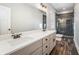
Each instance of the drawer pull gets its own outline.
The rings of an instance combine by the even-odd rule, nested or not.
[[[52,40],[55,41],[55,39]]]
[[[48,47],[47,45],[46,48]]]
[[[47,38],[46,41],[48,40]]]

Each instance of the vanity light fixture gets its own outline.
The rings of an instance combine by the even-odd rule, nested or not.
[[[47,8],[47,6],[45,4],[41,3],[39,4],[43,7],[41,8]]]
[[[42,11],[47,12],[47,6],[45,4],[41,3],[40,2],[41,9]]]

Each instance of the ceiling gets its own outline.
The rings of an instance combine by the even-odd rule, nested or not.
[[[54,7],[57,12],[69,11],[74,9],[74,3],[52,3],[53,8]]]

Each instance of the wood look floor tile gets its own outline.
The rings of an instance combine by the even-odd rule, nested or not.
[[[51,55],[78,55],[76,48],[74,43],[73,38],[65,37],[63,37],[61,41],[57,41],[55,48],[54,48],[50,54]]]

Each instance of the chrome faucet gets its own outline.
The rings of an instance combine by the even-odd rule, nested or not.
[[[22,34],[23,33],[17,34],[19,33],[16,34],[11,32],[11,31],[10,27],[8,30],[9,30],[12,35],[11,35],[13,38],[14,39],[20,38]]]
[[[11,35],[13,38],[14,39],[20,38],[22,34],[13,34]]]

